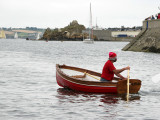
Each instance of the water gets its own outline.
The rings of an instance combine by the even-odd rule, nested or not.
[[[128,42],[96,42],[93,44],[85,44],[81,42],[64,42],[28,41],[20,39],[18,40],[7,40],[0,39],[0,120],[39,120],[43,119],[48,120],[81,120],[85,119],[94,120],[111,120],[109,119],[118,120],[116,119],[123,120],[127,119],[131,120],[138,119],[140,120],[145,119],[159,119],[160,93],[160,82],[155,83],[152,79],[152,77],[160,73],[160,55],[153,53],[134,52],[128,51],[120,51]],[[124,97],[110,94],[95,94],[79,93],[64,89],[58,86],[56,82],[55,69],[55,64],[63,64],[80,67],[96,71],[101,72],[103,66],[108,57],[108,52],[111,51],[118,53],[118,60],[115,64],[115,68],[121,68],[130,65],[131,69],[130,74],[131,78],[137,78],[142,80],[142,87],[139,93],[140,94],[130,95],[130,102],[126,102]],[[127,76],[127,70],[121,75]]]

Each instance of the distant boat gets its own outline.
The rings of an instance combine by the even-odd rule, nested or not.
[[[0,39],[6,39],[6,36],[4,30],[1,30],[0,33]]]
[[[14,36],[14,39],[18,39],[18,36],[17,31]]]
[[[83,40],[84,43],[94,43],[94,39],[92,39],[93,37],[92,24],[92,17],[91,6],[91,2],[90,5],[90,17],[89,30],[89,34],[88,38]]]
[[[36,41],[37,40],[41,39],[40,38],[40,33],[37,33]]]

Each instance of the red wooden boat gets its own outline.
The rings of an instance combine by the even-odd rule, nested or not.
[[[100,93],[115,93],[122,94],[127,93],[127,80],[121,80],[118,78],[114,78],[114,80],[110,82],[103,82],[99,81],[101,75],[100,73],[89,70],[84,69],[80,68],[63,65],[56,64],[56,78],[58,85],[62,87],[67,88],[74,90],[83,92]],[[129,92],[135,94],[136,92],[137,94],[140,89],[141,85],[141,81],[137,79],[130,79],[129,90]]]

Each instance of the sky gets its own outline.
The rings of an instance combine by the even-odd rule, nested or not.
[[[157,8],[160,7],[160,1],[158,0],[0,0],[0,28],[3,27],[22,28],[26,27],[30,27],[47,28],[47,27],[54,28],[62,28],[66,26],[71,22],[74,20],[77,20],[79,24],[85,25],[85,27],[89,27],[89,20],[90,4],[91,2],[92,14],[92,25],[95,26],[96,22],[99,27],[105,28],[126,26],[124,27],[142,26],[142,21],[146,18],[152,15],[156,15],[160,10]]]

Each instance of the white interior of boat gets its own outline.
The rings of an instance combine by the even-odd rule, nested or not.
[[[61,71],[67,75],[71,76],[75,76],[79,75],[83,76],[85,73],[73,70],[65,69],[61,69]],[[83,78],[77,78],[81,80],[92,81],[98,81],[100,80],[96,80],[101,78],[97,76],[92,75],[94,76],[92,77],[86,74],[87,75]],[[97,79],[95,79],[96,77]],[[95,78],[94,79],[94,77],[95,77]]]
[[[73,70],[65,69],[61,69],[61,71],[67,75],[71,76],[75,76],[79,75],[83,76],[85,73]],[[100,80],[100,77],[92,75],[91,76],[86,74],[87,75],[83,78],[77,78],[77,79],[89,81],[101,81]],[[118,82],[114,80],[113,80],[112,82]],[[97,78],[97,79],[96,80],[96,78]],[[99,80],[98,80],[98,79],[99,79]]]

